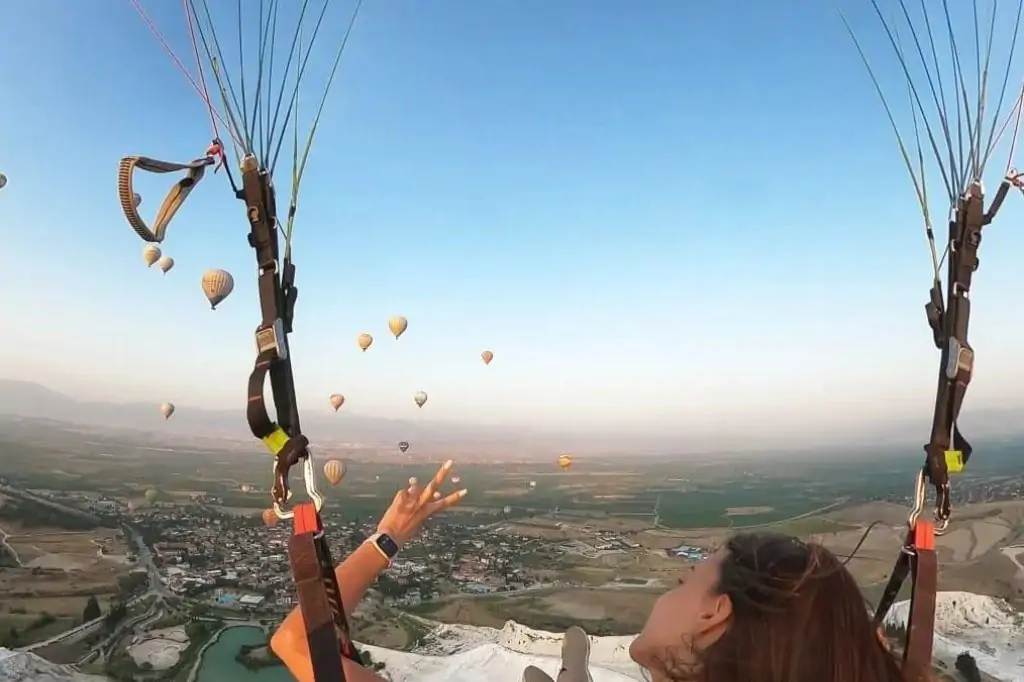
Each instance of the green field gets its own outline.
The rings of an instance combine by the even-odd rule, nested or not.
[[[656,505],[661,525],[678,528],[763,525],[805,514],[848,496],[857,499],[890,492],[885,487],[899,485],[902,490],[915,462],[907,461],[903,471],[885,462],[851,464],[842,459],[820,462],[792,457],[800,465],[786,466],[784,454],[771,458],[709,462],[686,458],[601,460],[578,456],[571,471],[560,472],[554,462],[493,465],[468,464],[457,466],[461,486],[470,490],[460,513],[479,515],[481,520],[506,518],[502,508],[509,507],[511,519],[559,512],[562,517],[622,517],[652,524]],[[0,441],[0,457],[5,463],[3,475],[20,488],[91,491],[122,498],[139,498],[149,486],[161,490],[160,501],[190,504],[190,496],[199,493],[218,498],[218,505],[255,510],[269,505],[269,457],[258,450],[206,452],[184,449],[172,451],[106,439],[92,441],[69,436],[50,443]],[[347,460],[347,478],[335,489],[320,478],[330,509],[346,520],[380,515],[396,490],[414,476],[425,482],[436,471],[437,461],[382,462]],[[446,490],[457,487],[446,481]],[[252,489],[242,493],[243,484]]]

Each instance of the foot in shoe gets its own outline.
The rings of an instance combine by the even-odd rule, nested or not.
[[[562,645],[562,665],[556,682],[593,682],[589,669],[590,644],[589,637],[581,627],[573,626],[566,631]]]

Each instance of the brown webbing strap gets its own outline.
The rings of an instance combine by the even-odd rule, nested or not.
[[[903,671],[906,682],[927,682],[931,680],[931,661],[932,657],[937,586],[937,559],[934,549],[934,527],[931,522],[918,521],[908,535],[874,615],[875,625],[882,625],[885,618],[907,577],[911,578],[911,598],[906,627],[907,633],[903,656]]]
[[[128,222],[133,229],[143,241],[159,243],[163,241],[168,225],[194,187],[204,176],[206,167],[215,163],[215,157],[207,156],[185,164],[166,162],[140,156],[131,156],[120,159],[118,175],[118,193],[122,209]],[[136,169],[159,174],[187,171],[186,176],[175,183],[168,192],[154,219],[152,229],[141,217],[134,202],[133,174]]]
[[[352,643],[330,554],[316,507],[311,503],[304,503],[295,507],[295,525],[294,534],[289,544],[289,557],[310,653],[315,682],[344,682],[343,657],[362,664]]]
[[[934,528],[931,523],[918,521],[911,535],[913,555],[911,559],[912,571],[912,587],[910,609],[907,625],[907,638],[903,659],[903,671],[906,682],[928,682],[931,678],[933,645],[937,588],[937,559],[934,547]]]

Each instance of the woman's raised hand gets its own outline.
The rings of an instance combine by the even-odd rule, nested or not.
[[[430,482],[421,488],[416,478],[410,478],[408,486],[398,491],[392,503],[383,516],[378,527],[378,532],[387,533],[400,547],[408,542],[420,528],[426,519],[436,513],[458,504],[467,493],[465,488],[442,497],[438,489],[447,477],[453,465],[453,460],[448,460],[443,464]]]

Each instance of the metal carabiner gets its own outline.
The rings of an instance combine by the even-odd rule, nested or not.
[[[923,512],[927,499],[927,486],[925,468],[924,466],[918,471],[915,483],[914,503],[908,516],[907,523],[909,529],[913,530],[920,516]]]
[[[303,464],[303,477],[306,492],[318,512],[323,508],[324,500],[322,495],[318,490],[316,483],[316,472],[313,460],[311,449],[307,447],[307,455],[304,459]],[[273,504],[273,509],[277,517],[282,520],[294,518],[294,509],[285,510],[276,499]],[[276,477],[277,473],[276,463],[272,468]],[[291,491],[289,488],[286,503],[291,497]]]

